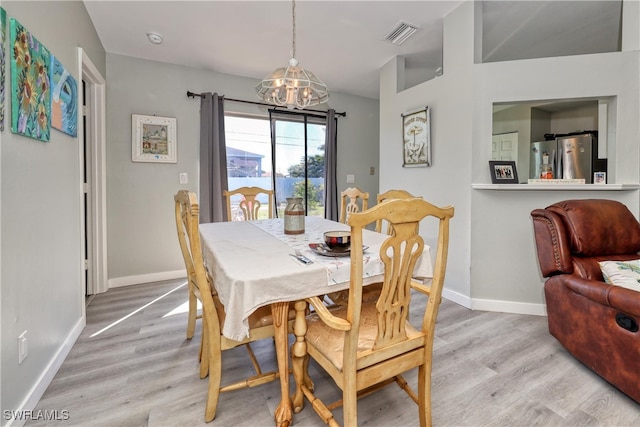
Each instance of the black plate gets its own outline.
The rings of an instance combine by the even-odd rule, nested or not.
[[[309,246],[313,251],[320,255],[334,257],[345,257],[350,256],[350,248],[337,250],[333,250],[323,243],[310,243]],[[369,248],[367,246],[363,246],[363,251]]]

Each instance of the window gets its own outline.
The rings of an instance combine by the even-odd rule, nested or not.
[[[228,184],[229,190],[245,186],[257,186],[268,189],[273,189],[275,183],[275,195],[277,215],[283,217],[287,197],[303,197],[308,215],[324,216],[324,190],[325,186],[324,167],[325,119],[304,113],[279,111],[271,112],[274,140],[272,144],[270,122],[268,118],[242,116],[230,114],[225,115],[225,126]]]

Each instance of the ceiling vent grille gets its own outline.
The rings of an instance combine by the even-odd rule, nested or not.
[[[397,45],[400,45],[421,28],[415,25],[408,23],[404,21],[400,21],[392,31],[385,36],[384,40]]]

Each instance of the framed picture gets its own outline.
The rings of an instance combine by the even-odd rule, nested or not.
[[[489,166],[491,175],[491,179],[493,184],[519,184],[516,166],[515,161],[489,161]]]
[[[426,167],[431,166],[431,150],[430,127],[430,111],[429,107],[422,107],[422,108],[402,114],[403,160],[403,167]]]
[[[176,119],[173,118],[132,114],[132,162],[141,162],[177,163]]]
[[[606,172],[594,172],[594,178],[593,180],[594,184],[606,184]]]

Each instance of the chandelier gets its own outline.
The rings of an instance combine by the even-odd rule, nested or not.
[[[289,109],[299,108],[300,109],[326,102],[329,98],[328,87],[310,71],[300,67],[298,61],[295,57],[296,51],[296,35],[295,0],[292,0],[292,19],[293,23],[291,56],[288,66],[279,68],[263,79],[256,87],[256,92],[259,98],[268,103],[278,106],[285,106]]]

